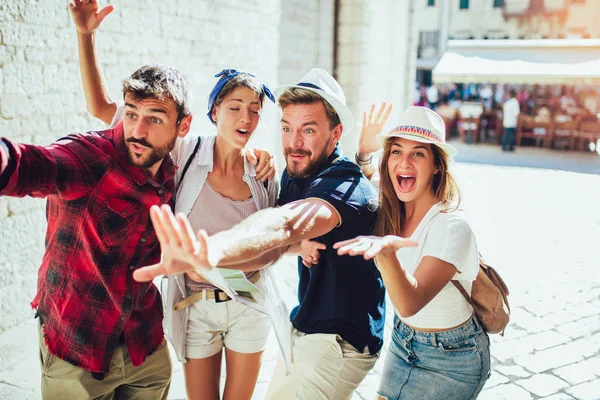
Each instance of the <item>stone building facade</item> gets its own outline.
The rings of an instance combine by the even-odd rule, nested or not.
[[[410,4],[409,10],[411,24],[409,36],[410,58],[409,62],[412,70],[430,71],[445,50],[445,42],[450,39],[551,39],[574,38],[600,38],[600,0],[409,0]]]

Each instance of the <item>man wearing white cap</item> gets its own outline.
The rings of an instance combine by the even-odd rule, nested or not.
[[[283,252],[291,245],[306,239],[316,239],[327,246],[309,269],[298,261],[299,279],[298,298],[300,304],[291,311],[293,373],[286,375],[282,365],[277,367],[267,398],[276,399],[348,399],[375,363],[382,345],[385,310],[385,291],[381,277],[374,263],[359,257],[339,256],[333,248],[335,242],[371,234],[377,211],[377,192],[354,163],[342,156],[338,143],[342,134],[352,129],[354,118],[346,106],[344,93],[335,79],[322,69],[312,69],[298,84],[278,88],[275,93],[282,112],[281,125],[283,149],[287,165],[282,178],[278,207],[259,211],[230,230],[208,237],[201,231],[195,239],[183,215],[173,218],[168,206],[153,209],[151,213],[158,238],[162,238],[163,263],[136,271],[135,279],[148,280],[157,275],[181,272],[192,267],[163,261],[173,259],[185,261],[197,269],[208,268],[238,260],[258,258],[271,251]]]

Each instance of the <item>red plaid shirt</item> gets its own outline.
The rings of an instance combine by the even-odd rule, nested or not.
[[[70,135],[47,147],[12,143],[4,139],[10,154],[8,162],[0,147],[0,195],[47,197],[47,217],[46,250],[39,270],[37,294],[32,304],[43,321],[45,343],[52,354],[77,366],[93,372],[108,372],[112,356],[121,339],[126,343],[133,366],[139,366],[163,341],[162,307],[158,290],[153,283],[138,283],[133,280],[132,273],[136,267],[159,262],[160,248],[149,217],[149,207],[172,202],[175,168],[170,157],[165,158],[156,177],[152,179],[141,169],[128,164],[123,139],[123,129],[121,124],[112,130]]]

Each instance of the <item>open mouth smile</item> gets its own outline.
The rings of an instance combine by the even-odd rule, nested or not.
[[[412,175],[406,174],[401,174],[396,176],[399,186],[400,191],[403,192],[407,193],[413,190],[414,187],[416,183],[416,177]]]

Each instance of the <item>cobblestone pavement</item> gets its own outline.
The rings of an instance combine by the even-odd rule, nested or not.
[[[463,192],[462,205],[476,234],[481,252],[489,263],[497,268],[509,286],[512,317],[505,336],[492,335],[492,377],[486,385],[479,399],[600,399],[600,277],[599,269],[600,207],[600,176],[554,170],[458,163],[453,167]],[[28,323],[0,334],[0,399],[39,399],[39,366],[35,323],[33,319]],[[294,305],[297,281],[293,258],[286,258],[275,268],[287,303]],[[254,398],[263,399],[277,356],[276,341],[272,335],[264,357],[264,362]],[[353,399],[374,399],[387,349],[385,345],[380,359],[355,393]],[[170,394],[170,399],[184,399],[185,395],[181,365],[174,361],[173,381]],[[392,307],[388,307],[388,321],[384,338],[389,343]]]

